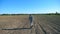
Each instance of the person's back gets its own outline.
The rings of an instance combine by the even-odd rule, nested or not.
[[[30,24],[32,21],[32,16],[29,16]]]
[[[32,29],[33,23],[32,20],[33,22],[33,17],[30,15],[29,14],[30,25]]]

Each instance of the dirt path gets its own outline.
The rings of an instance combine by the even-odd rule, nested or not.
[[[31,28],[25,28],[21,29],[17,28],[14,30],[0,30],[0,34],[60,34],[60,25],[58,25],[54,23],[52,23],[46,20],[45,17],[41,16],[33,16],[33,27]],[[27,25],[26,23],[25,25]],[[18,25],[18,27],[19,27],[19,26]]]

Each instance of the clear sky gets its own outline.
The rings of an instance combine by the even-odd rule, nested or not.
[[[21,14],[25,14],[38,13],[55,13],[56,11],[60,13],[60,0],[0,0],[0,14],[8,14],[6,13],[11,14],[19,14],[17,13]]]

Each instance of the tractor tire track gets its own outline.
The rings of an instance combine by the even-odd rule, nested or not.
[[[39,23],[38,24],[41,28],[44,33],[44,34],[48,34],[47,33]]]

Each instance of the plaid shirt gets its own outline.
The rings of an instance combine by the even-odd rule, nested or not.
[[[33,16],[29,16],[30,23],[32,23],[33,18],[31,17]]]

